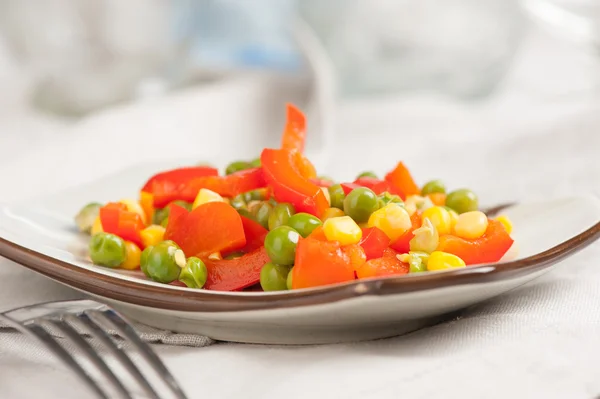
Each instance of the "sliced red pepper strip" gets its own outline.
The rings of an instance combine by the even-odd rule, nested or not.
[[[420,188],[415,182],[410,172],[403,163],[404,162],[399,162],[394,170],[390,172],[385,176],[385,180],[389,182],[398,192],[403,194],[398,194],[405,200],[405,196],[416,195],[420,194]]]
[[[294,153],[287,150],[264,149],[261,155],[261,161],[264,172],[265,179],[272,190],[274,198],[279,202],[287,202],[293,204],[297,212],[305,212],[319,217],[329,206],[329,203],[320,187],[311,182],[300,174],[294,161]]]
[[[203,260],[207,267],[208,275],[204,288],[209,290],[228,291],[237,291],[256,284],[260,281],[260,272],[265,263],[269,262],[269,258],[264,247],[260,247],[254,251],[239,258],[228,260],[212,260],[205,257]]]
[[[354,184],[371,189],[375,194],[379,195],[385,192],[396,195],[402,196],[404,194],[397,189],[390,182],[370,177],[360,177],[354,181]]]
[[[421,227],[422,221],[421,215],[419,212],[415,212],[411,217],[412,227],[395,241],[389,245],[393,249],[401,254],[409,252],[410,248],[410,241],[414,236],[414,232],[417,228]]]
[[[170,206],[170,215],[164,238],[175,241],[181,248],[186,256],[200,256],[217,252],[222,252],[240,249],[246,245],[246,241],[241,217],[234,208],[223,202],[209,202],[198,207],[188,213],[185,209],[174,204]]]
[[[301,239],[297,245],[295,263],[293,270],[292,283],[293,289],[312,287],[338,283],[346,281],[354,280],[354,271],[352,267],[350,258],[342,250],[339,242],[325,242],[310,238]]]
[[[241,216],[244,232],[246,240],[246,245],[241,251],[245,253],[251,252],[263,246],[265,238],[269,231],[261,225],[255,221],[244,216]]]
[[[468,240],[451,235],[447,235],[440,237],[440,241],[437,250],[453,254],[464,260],[467,265],[496,262],[499,261],[510,248],[514,241],[506,231],[502,223],[495,220],[489,220],[487,229],[484,235],[478,239]]]
[[[294,150],[301,153],[304,151],[306,131],[306,122],[304,114],[292,104],[287,104],[287,121],[282,138],[281,149]]]
[[[218,169],[210,167],[199,166],[197,167],[187,167],[179,168],[159,173],[150,178],[140,191],[153,193],[153,188],[156,183],[177,185],[186,183],[195,178],[206,176],[218,176]]]
[[[120,237],[124,240],[133,242],[141,248],[143,248],[143,244],[140,235],[140,231],[144,229],[145,226],[140,215],[134,212],[129,212],[124,204],[110,203],[100,209],[100,220],[102,225],[103,231]]]
[[[385,249],[389,247],[390,239],[383,231],[376,227],[370,228],[362,228],[362,238],[359,244],[364,250],[367,260],[369,260],[382,257]]]
[[[316,178],[317,174],[316,170],[314,166],[307,157],[305,157],[302,153],[298,152],[294,152],[293,155],[296,167],[302,177],[311,180]]]
[[[172,191],[166,191],[158,190],[154,192],[154,206],[160,208],[165,206],[175,200],[181,200],[189,202],[194,201],[200,189],[205,188],[227,197],[233,197],[239,194],[266,186],[263,172],[261,168],[253,168],[233,173],[227,176],[210,176],[200,177],[190,180],[185,184]]]
[[[394,275],[403,275],[409,273],[409,265],[400,261],[396,256],[396,252],[390,249],[386,249],[383,256],[379,258],[370,260],[366,262],[359,268],[356,271],[358,278],[380,277]]]

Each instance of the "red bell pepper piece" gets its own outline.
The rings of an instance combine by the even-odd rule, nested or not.
[[[385,180],[389,182],[394,188],[397,192],[396,194],[401,196],[404,200],[406,196],[421,194],[420,193],[420,188],[415,182],[412,176],[409,171],[403,163],[399,162],[394,170],[390,172],[385,176]]]
[[[367,260],[364,248],[357,244],[352,244],[348,245],[342,247],[342,252],[348,257],[350,261],[350,265],[353,270],[354,271],[363,265]]]
[[[327,188],[332,186],[333,184],[334,183],[329,180],[322,179],[316,178],[311,178],[313,179],[309,179],[312,183],[320,187]]]
[[[410,248],[410,242],[414,236],[414,232],[417,228],[421,227],[422,221],[421,215],[419,212],[415,212],[411,217],[412,227],[407,231],[395,241],[389,245],[393,249],[401,254],[409,252]]]
[[[305,145],[306,127],[306,122],[304,114],[292,104],[287,104],[287,121],[282,138],[281,149],[294,150],[302,153]]]
[[[451,235],[447,235],[440,237],[440,241],[437,250],[453,254],[464,260],[467,265],[496,262],[499,261],[510,248],[514,241],[506,231],[502,223],[495,220],[489,220],[487,229],[484,235],[478,239],[468,240]]]
[[[317,174],[316,170],[314,166],[307,157],[305,157],[302,153],[298,152],[293,152],[293,158],[297,169],[301,176],[307,179],[311,180],[316,178]]]
[[[200,177],[213,176],[218,176],[218,170],[210,167],[185,167],[159,173],[150,178],[140,190],[144,193],[150,193],[153,197],[154,206],[158,208],[162,208],[172,201],[181,199],[177,194],[189,184],[189,182]]]
[[[140,232],[145,226],[140,215],[134,212],[129,212],[124,204],[116,203],[109,203],[100,209],[100,219],[104,233],[105,232],[116,235],[127,241],[133,242],[140,247],[143,248]]]
[[[383,231],[376,227],[370,228],[362,228],[362,238],[359,244],[364,250],[367,260],[369,260],[382,257],[385,249],[389,247],[390,239]]]
[[[353,190],[361,187],[363,187],[355,183],[342,183],[340,184],[343,190],[345,195],[347,195]]]
[[[272,190],[274,198],[279,202],[287,202],[293,204],[297,212],[305,212],[319,217],[329,206],[329,203],[320,187],[311,182],[300,174],[296,165],[294,158],[297,153],[286,150],[264,149],[261,155],[261,161],[264,172],[264,176],[266,181]]]
[[[171,186],[167,187],[169,191],[157,190],[154,193],[154,206],[158,208],[163,207],[175,200],[181,200],[189,202],[194,201],[200,189],[205,188],[227,197],[233,197],[239,194],[266,186],[262,169],[260,168],[253,168],[233,173],[227,176],[208,176],[195,178],[175,188]]]
[[[354,184],[371,189],[375,194],[379,195],[385,192],[396,195],[401,196],[404,194],[389,182],[385,180],[382,180],[370,177],[360,177],[354,181]]]
[[[260,281],[260,272],[265,263],[269,262],[269,258],[264,247],[261,247],[250,253],[246,254],[239,258],[228,260],[212,260],[205,257],[203,260],[207,267],[208,275],[204,288],[209,290],[230,291],[237,291],[256,284]]]
[[[213,253],[240,249],[246,245],[246,241],[241,217],[234,208],[224,202],[210,202],[202,205],[189,212],[183,208],[174,204],[170,205],[170,215],[164,238],[175,241],[187,256],[200,256]]]
[[[308,238],[317,239],[315,240],[324,241],[328,241],[327,237],[326,237],[322,226],[318,226],[309,234]]]
[[[241,251],[245,253],[251,252],[263,246],[265,238],[269,231],[261,225],[255,221],[246,217],[241,216],[244,232],[246,240],[246,245]]]
[[[306,238],[299,241],[297,245],[295,263],[293,270],[292,283],[293,289],[312,287],[338,283],[346,281],[354,280],[354,271],[349,256],[342,251],[339,242],[325,242],[310,238]]]
[[[356,270],[356,274],[359,279],[373,277],[380,277],[394,275],[403,275],[409,273],[409,265],[400,261],[397,257],[397,254],[394,250],[387,248],[382,257],[376,259],[372,259],[364,263],[361,267]]]

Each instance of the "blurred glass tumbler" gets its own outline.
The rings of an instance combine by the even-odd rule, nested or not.
[[[467,98],[487,95],[494,89],[507,70],[517,48],[523,30],[524,20],[518,0],[300,0],[299,4],[302,17],[312,26],[328,52],[339,80],[338,85],[344,95],[379,94],[388,92],[411,91],[433,91]]]

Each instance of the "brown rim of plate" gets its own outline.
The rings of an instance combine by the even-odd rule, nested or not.
[[[76,289],[105,298],[142,306],[181,311],[202,312],[244,311],[307,306],[329,303],[365,295],[388,295],[442,288],[457,285],[492,282],[523,276],[546,268],[589,245],[600,238],[600,222],[596,222],[592,227],[544,252],[522,259],[499,263],[485,264],[459,269],[441,272],[361,280],[328,286],[277,293],[239,295],[214,291],[174,289],[171,285],[157,286],[127,280],[114,276],[102,274],[53,258],[0,238],[0,255],[5,257],[47,277]],[[509,205],[488,209],[488,214],[493,214]]]

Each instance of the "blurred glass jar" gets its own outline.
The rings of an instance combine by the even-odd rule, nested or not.
[[[509,67],[521,38],[525,20],[517,0],[298,0],[300,14],[313,29],[322,42],[333,64],[341,94],[348,96],[420,90],[439,92],[465,98],[481,97],[491,93]]]
[[[26,0],[0,0],[0,32],[5,37],[11,51],[16,56],[22,71],[32,83],[31,92],[33,102],[38,107],[59,115],[78,116],[106,106],[162,91],[180,79],[187,55],[185,38],[174,36],[172,26],[172,2],[168,0]]]

